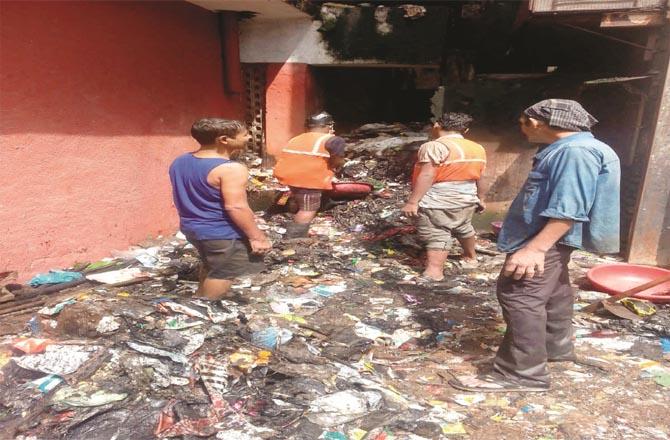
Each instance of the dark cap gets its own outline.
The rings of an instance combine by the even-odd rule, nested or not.
[[[579,132],[590,131],[592,127],[598,123],[598,120],[589,113],[577,102],[573,100],[559,99],[548,99],[539,102],[527,108],[524,112],[525,116],[547,123],[550,127],[560,129]]]

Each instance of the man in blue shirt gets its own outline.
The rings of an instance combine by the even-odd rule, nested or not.
[[[572,250],[581,249],[601,253],[615,253],[619,251],[619,206],[620,164],[617,155],[609,146],[594,138],[589,129],[598,121],[574,100],[551,99],[542,101],[526,109],[520,119],[521,129],[530,142],[544,144],[535,155],[532,169],[522,189],[511,205],[498,240],[498,248],[508,255],[498,281],[496,292],[508,327],[493,364],[494,373],[451,381],[454,387],[470,391],[493,392],[516,391],[545,391],[549,389],[548,361],[575,361],[572,334],[573,292],[569,279],[568,264]]]

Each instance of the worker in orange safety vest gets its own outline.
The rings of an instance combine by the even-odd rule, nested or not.
[[[444,277],[444,264],[448,256],[453,239],[457,239],[463,248],[463,254],[459,262],[462,269],[474,269],[477,265],[475,249],[475,230],[471,223],[474,212],[483,212],[485,207],[480,179],[486,164],[486,152],[482,146],[465,138],[473,118],[465,113],[445,113],[431,128],[432,140],[422,145],[418,152],[418,158],[412,178],[412,192],[402,211],[409,217],[416,218],[416,224],[419,237],[426,245],[426,267],[421,278],[428,282],[442,281]]]
[[[274,169],[274,175],[279,182],[290,187],[291,191],[291,198],[297,203],[299,210],[295,215],[292,222],[287,225],[285,239],[291,239],[307,237],[310,224],[319,210],[323,191],[331,190],[335,171],[344,164],[345,142],[342,138],[334,135],[334,122],[332,116],[326,112],[321,112],[309,117],[306,124],[308,131],[295,137],[290,140],[279,156]]]

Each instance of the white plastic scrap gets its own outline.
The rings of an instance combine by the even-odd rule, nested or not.
[[[266,438],[268,437],[261,437],[260,434],[265,434],[275,432],[272,430],[267,428],[259,427],[247,423],[239,429],[235,429],[226,431],[219,431],[215,437],[219,440],[258,440],[262,438]]]
[[[68,298],[51,307],[43,307],[37,312],[42,315],[51,316],[58,314],[66,305],[73,304],[77,301],[73,298]]]
[[[186,334],[180,335],[188,339],[188,343],[182,348],[182,352],[187,355],[191,355],[194,352],[201,347],[205,339],[205,335],[201,333],[196,333]]]
[[[14,361],[21,367],[29,370],[62,376],[73,373],[87,361],[93,353],[101,347],[95,346],[61,345],[48,345],[44,353],[24,356],[14,358]]]
[[[139,268],[125,268],[123,269],[99,273],[86,275],[86,279],[99,282],[106,284],[112,284],[130,281],[136,278],[148,275]]]
[[[52,398],[52,402],[77,407],[88,407],[99,406],[125,399],[129,395],[126,393],[116,393],[100,389],[96,389],[96,387],[89,383],[83,382],[74,387],[66,386],[56,391]]]
[[[220,359],[216,359],[212,357],[202,357],[196,361],[196,368],[208,392],[211,393],[225,394],[228,390],[228,365],[227,361]]]
[[[323,427],[329,427],[349,422],[377,409],[382,399],[382,394],[372,391],[365,391],[347,390],[319,397],[311,403],[308,418],[312,423],[315,423]]]
[[[455,395],[453,401],[462,406],[469,406],[485,401],[486,399],[485,395],[480,393],[475,394],[459,394]]]
[[[163,388],[168,387],[172,383],[170,375],[170,371],[169,367],[157,359],[144,356],[135,356],[125,361],[128,363],[123,367],[127,368],[129,366],[138,370],[147,368],[151,368],[153,377],[152,383],[151,384],[152,388],[158,387]]]
[[[143,253],[135,256],[135,259],[142,264],[143,267],[151,268],[155,268],[157,266],[159,259],[155,256],[157,255],[151,255],[153,254],[146,252],[148,253]]]
[[[207,320],[209,318],[197,310],[194,309],[175,302],[169,301],[159,303],[163,306],[173,311],[174,312],[183,314],[189,316],[193,317]]]
[[[237,309],[237,304],[227,301],[221,301],[221,304],[227,308],[232,311],[227,313],[214,311],[210,305],[203,301],[198,300],[194,300],[192,303],[201,307],[205,308],[207,311],[207,317],[205,318],[210,320],[216,324],[236,319],[240,313]]]
[[[112,333],[120,328],[120,323],[112,316],[104,316],[98,323],[96,327],[96,331],[103,334],[108,333]]]
[[[317,310],[323,305],[316,297],[314,294],[304,294],[297,297],[276,297],[272,298],[272,302],[269,304],[274,313],[282,314],[294,313],[297,310]]]
[[[357,370],[347,365],[336,363],[333,364],[340,369],[337,374],[337,377],[345,379],[349,382],[360,386],[366,389],[378,391],[384,395],[387,404],[392,403],[402,408],[425,409],[420,405],[415,405],[411,403],[402,395],[398,392],[385,387],[381,384],[370,379],[362,377]]]
[[[461,413],[438,406],[434,406],[427,415],[418,420],[440,423],[455,423],[466,419],[468,417],[466,415]]]
[[[576,343],[578,344],[585,343],[605,350],[624,351],[631,349],[634,343],[633,341],[625,340],[621,338],[577,338]]]
[[[381,337],[389,337],[391,336],[381,330],[381,329],[365,324],[361,322],[357,322],[354,327],[354,330],[357,336],[369,339],[374,340]]]
[[[384,333],[381,329],[359,322],[354,325],[354,330],[357,336],[373,340],[383,340],[390,341],[391,346],[398,347],[415,337],[422,337],[421,332],[411,331],[400,329],[395,330],[393,334]]]
[[[180,353],[175,353],[160,349],[147,345],[136,343],[131,341],[127,341],[127,345],[131,348],[141,353],[169,358],[175,362],[184,364],[188,364],[188,358],[184,355]]]

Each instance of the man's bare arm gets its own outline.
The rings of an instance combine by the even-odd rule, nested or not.
[[[248,204],[246,189],[248,174],[248,170],[242,164],[224,164],[225,172],[221,172],[220,177],[220,189],[224,204],[224,208],[232,220],[244,233],[250,241],[253,252],[262,252],[268,250],[271,246],[269,241],[264,233],[257,226],[254,214]]]
[[[418,211],[418,204],[422,198],[434,183],[434,179],[437,171],[437,166],[430,162],[421,163],[420,170],[410,196],[406,204],[401,210],[408,216],[416,216]]]
[[[486,205],[484,201],[484,194],[485,196],[481,183],[481,179],[477,179],[475,182],[476,184],[477,196],[479,200],[478,206],[477,208],[477,212],[482,212],[486,209]]]

